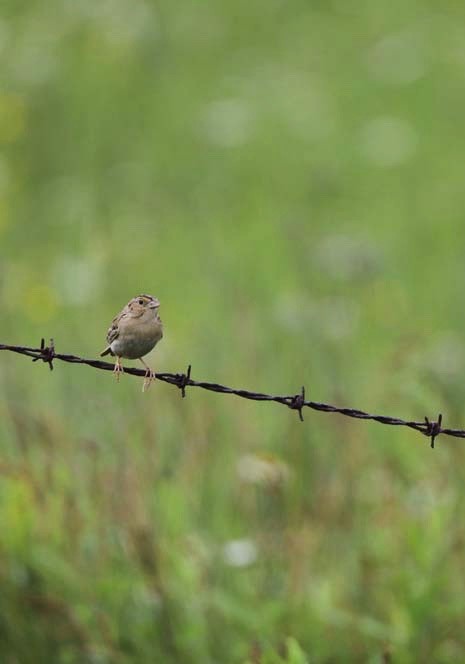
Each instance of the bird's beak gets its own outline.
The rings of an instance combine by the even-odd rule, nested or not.
[[[161,303],[157,300],[154,300],[149,303],[149,308],[154,309],[155,309],[159,308],[160,304]]]

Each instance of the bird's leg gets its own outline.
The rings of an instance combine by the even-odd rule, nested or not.
[[[146,369],[146,371],[143,385],[142,390],[144,392],[149,388],[153,380],[155,380],[156,376],[155,372],[151,370],[151,368],[146,364],[142,358],[139,358],[142,364],[143,364]]]
[[[120,374],[122,374],[124,371],[123,367],[121,363],[121,357],[117,356],[113,372],[116,378],[117,382],[119,382]]]

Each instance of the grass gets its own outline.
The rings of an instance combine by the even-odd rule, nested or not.
[[[273,393],[296,393],[304,382],[311,398],[414,419],[443,412],[446,425],[464,427],[463,190],[463,8],[426,2],[205,2],[189,5],[172,2],[8,2],[1,11],[2,87],[0,94],[0,265],[1,341],[35,346],[42,336],[54,338],[59,351],[97,357],[111,318],[136,292],[151,292],[160,298],[166,335],[151,359],[156,370],[177,372],[193,365],[193,377]],[[107,373],[59,364],[55,371],[4,352],[0,360],[0,656],[8,664],[39,663],[288,664],[344,662],[457,662],[465,654],[463,569],[464,449],[460,440],[440,438],[434,451],[415,433],[308,411],[303,424],[285,409],[192,390],[183,401],[175,388],[158,383],[142,396],[140,381],[127,375],[117,385]]]

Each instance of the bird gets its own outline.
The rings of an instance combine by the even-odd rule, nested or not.
[[[101,357],[108,355],[116,356],[114,371],[117,382],[124,371],[121,361],[122,358],[129,359],[139,359],[146,369],[142,392],[146,391],[156,376],[155,372],[141,359],[150,352],[163,337],[163,325],[158,313],[160,302],[156,297],[145,294],[133,297],[117,316],[113,320],[106,335],[107,347],[100,353]]]

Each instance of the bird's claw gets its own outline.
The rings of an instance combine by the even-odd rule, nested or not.
[[[116,378],[117,382],[119,382],[120,376],[123,372],[124,374],[124,369],[119,359],[120,358],[118,358],[115,364],[113,372]]]
[[[148,368],[147,368],[144,379],[142,390],[144,392],[148,390],[151,384],[156,378],[156,373],[150,369]]]

